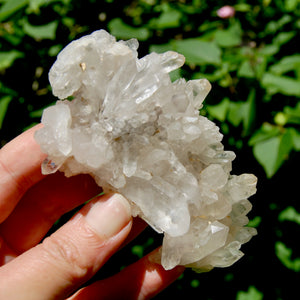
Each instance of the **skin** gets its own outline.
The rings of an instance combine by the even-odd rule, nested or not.
[[[46,156],[40,149],[33,137],[34,132],[42,125],[37,125],[16,138],[4,146],[0,151],[0,285],[0,299],[70,299],[74,300],[86,299],[148,299],[154,296],[175,280],[183,271],[184,267],[177,267],[168,271],[164,270],[161,265],[152,262],[151,256],[155,256],[156,250],[113,276],[83,287],[118,249],[136,237],[147,226],[141,219],[131,217],[127,202],[120,195],[116,194],[97,196],[101,190],[89,175],[80,175],[68,178],[59,172],[45,176],[41,174],[40,166]],[[96,197],[87,204],[69,221],[48,237],[44,238],[57,219],[68,212],[94,197]]]

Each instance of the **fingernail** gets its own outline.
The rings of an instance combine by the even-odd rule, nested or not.
[[[131,218],[131,210],[130,205],[126,199],[122,195],[118,194],[114,194],[109,198],[103,197],[99,200],[95,202],[91,203],[91,207],[85,217],[86,221],[98,235],[107,239],[117,234],[130,222]]]

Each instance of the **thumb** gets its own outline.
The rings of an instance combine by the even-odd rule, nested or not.
[[[129,204],[125,198],[118,194],[106,195],[92,201],[88,204],[67,223],[51,236],[47,238],[40,244],[21,255],[0,269],[0,282],[1,288],[0,295],[0,299],[63,299],[69,295],[94,275],[122,243],[130,232],[132,222]]]

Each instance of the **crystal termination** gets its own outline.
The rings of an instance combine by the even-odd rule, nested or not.
[[[84,173],[90,174],[105,192],[118,192],[125,196],[131,204],[133,216],[139,216],[158,232],[164,234],[161,256],[161,263],[165,269],[170,269],[178,265],[185,265],[200,271],[229,266],[239,259],[243,254],[239,248],[256,234],[256,229],[244,226],[248,223],[247,214],[252,207],[247,198],[256,192],[256,178],[253,174],[231,175],[232,165],[235,155],[232,151],[225,151],[221,142],[222,137],[217,126],[199,113],[204,99],[210,90],[210,83],[205,79],[187,81],[183,78],[171,83],[169,73],[183,65],[185,60],[182,55],[171,51],[162,54],[152,53],[138,60],[137,53],[138,43],[135,39],[117,42],[115,38],[102,29],[72,42],[61,51],[49,73],[49,79],[55,96],[60,99],[55,105],[45,109],[42,118],[43,128],[36,132],[35,138],[48,157],[42,165],[42,173],[49,174],[60,170],[68,176]]]

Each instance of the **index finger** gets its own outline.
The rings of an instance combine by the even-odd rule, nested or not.
[[[4,221],[11,212],[27,190],[44,177],[41,172],[41,163],[46,158],[46,154],[42,153],[39,146],[35,141],[33,136],[35,131],[43,126],[40,124],[28,130],[14,139],[3,147],[0,151],[0,223]]]

